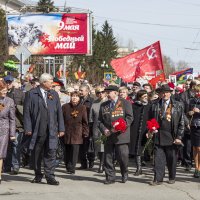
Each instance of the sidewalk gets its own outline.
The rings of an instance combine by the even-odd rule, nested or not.
[[[85,171],[77,170],[75,175],[70,175],[66,174],[64,165],[61,165],[56,171],[56,179],[60,181],[60,186],[55,186],[47,185],[44,178],[42,184],[34,184],[29,182],[34,178],[32,170],[21,168],[19,174],[15,176],[14,175],[4,174],[2,183],[0,186],[0,200],[108,200],[106,199],[113,200],[154,200],[200,200],[200,179],[193,179],[193,171],[186,173],[183,168],[177,168],[177,176],[176,183],[172,185],[168,185],[166,177],[164,184],[157,186],[149,186],[148,183],[153,179],[153,173],[151,168],[144,168],[144,174],[138,177],[133,176],[135,169],[132,165],[129,169],[129,180],[126,184],[121,183],[121,177],[119,173],[119,169],[117,166],[117,183],[110,185],[104,185],[103,183],[105,178],[103,174],[97,174],[97,165],[95,165],[94,169]]]

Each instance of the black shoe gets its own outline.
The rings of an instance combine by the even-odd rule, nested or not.
[[[18,175],[19,173],[19,169],[13,169],[11,172],[12,175]]]
[[[70,174],[75,174],[75,170],[67,170],[67,172],[65,173]]]
[[[185,171],[191,171],[192,166],[191,168],[191,166],[186,166]]]
[[[154,186],[160,185],[164,182],[155,181],[153,181],[149,183],[149,185]]]
[[[128,174],[126,174],[122,176],[122,183],[126,183],[128,180]]]
[[[174,184],[175,182],[174,178],[173,180],[169,180],[168,183],[169,184]]]
[[[89,167],[91,170],[94,166],[94,161],[90,162],[89,163]]]
[[[82,170],[83,170],[88,168],[87,165],[82,165],[77,169]]]
[[[33,183],[41,183],[42,181],[43,176],[35,176],[35,178],[30,182]]]
[[[49,178],[51,179],[47,179],[47,184],[52,185],[59,185],[59,181],[57,181],[53,178]]]
[[[103,173],[104,169],[103,165],[102,167],[101,165],[98,170],[98,173]]]
[[[114,184],[115,182],[115,180],[105,180],[104,184],[109,185],[110,184]]]
[[[139,170],[138,168],[134,174],[134,176],[138,176],[142,174],[142,169],[140,168]]]

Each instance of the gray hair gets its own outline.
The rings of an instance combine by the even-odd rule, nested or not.
[[[47,81],[52,80],[53,80],[53,76],[52,75],[47,73],[43,73],[40,77],[39,80],[40,84],[41,84]]]
[[[83,89],[84,88],[89,92],[90,91],[90,87],[86,84],[82,84],[79,89]]]

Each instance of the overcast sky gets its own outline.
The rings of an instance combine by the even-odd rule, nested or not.
[[[162,53],[172,58],[176,62],[183,60],[190,64],[188,67],[194,67],[196,72],[200,72],[200,0],[66,0],[67,5],[66,6],[92,10],[94,18],[94,23],[101,27],[105,20],[108,20],[109,24],[112,25],[115,35],[122,46],[127,46],[129,40],[132,40],[135,46],[139,49],[143,48],[159,40],[160,40],[161,44]],[[64,6],[65,0],[54,0],[55,5]]]

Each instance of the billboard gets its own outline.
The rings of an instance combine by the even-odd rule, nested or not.
[[[46,14],[36,14],[14,15],[7,15],[8,27],[8,36],[9,54],[14,55],[18,46],[24,46],[30,51],[32,55],[57,55],[80,54],[92,54],[91,41],[92,41],[91,34],[91,23],[90,14],[86,13],[50,13]]]

